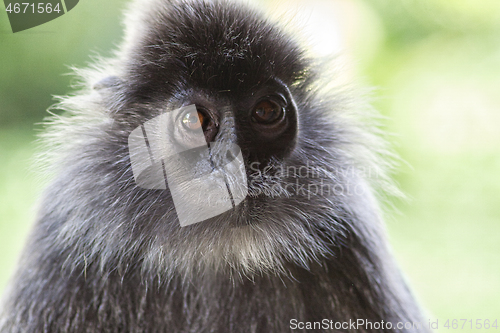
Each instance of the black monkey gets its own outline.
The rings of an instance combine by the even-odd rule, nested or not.
[[[384,171],[388,163],[383,142],[353,114],[363,106],[347,91],[324,92],[322,71],[288,34],[249,8],[225,1],[183,0],[135,1],[126,17],[126,39],[113,59],[103,60],[93,68],[79,73],[83,79],[83,89],[76,95],[62,99],[58,106],[66,115],[53,119],[45,137],[55,178],[45,192],[36,223],[15,276],[3,300],[0,312],[0,332],[276,332],[304,331],[310,324],[315,331],[408,332],[408,323],[419,323],[425,332],[422,314],[393,260],[386,243],[376,197],[389,187]],[[180,227],[171,189],[142,188],[135,177],[129,140],[132,131],[168,112],[195,104],[180,120],[182,127],[201,130],[213,154],[219,142],[239,147],[244,166],[247,190],[245,198],[230,209],[204,221]],[[207,168],[194,163],[193,170]]]

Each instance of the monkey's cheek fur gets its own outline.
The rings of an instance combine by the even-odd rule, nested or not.
[[[326,242],[326,235],[315,230],[307,220],[316,219],[322,214],[291,209],[292,202],[288,208],[286,204],[273,204],[272,200],[268,201],[252,198],[248,198],[232,210],[202,222],[184,227],[177,225],[169,230],[168,237],[155,236],[145,250],[144,262],[146,271],[165,272],[177,271],[185,276],[210,276],[217,273],[246,276],[267,273],[287,275],[286,264],[293,263],[306,268],[314,261],[318,262],[331,253],[331,244]],[[335,226],[331,225],[328,232],[332,238],[336,233]],[[271,208],[272,213],[267,212]]]
[[[198,223],[182,227],[178,223],[177,216],[173,213],[167,218],[152,222],[155,234],[143,234],[145,246],[139,251],[143,253],[144,271],[160,274],[176,271],[187,277],[205,276],[219,273],[240,276],[249,276],[266,273],[287,275],[287,265],[291,263],[307,268],[313,262],[320,262],[325,258],[333,256],[333,246],[338,243],[335,238],[343,236],[342,220],[346,217],[342,208],[328,205],[333,197],[304,192],[292,192],[291,185],[292,179],[270,182],[264,182],[261,178],[252,182],[249,175],[248,195],[242,202],[226,212]],[[326,183],[325,179],[315,181]],[[312,186],[301,186],[305,189]]]

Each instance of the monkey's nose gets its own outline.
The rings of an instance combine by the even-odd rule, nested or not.
[[[205,108],[197,106],[198,115],[204,135],[207,143],[213,142],[215,138],[219,131],[219,120],[216,114]]]

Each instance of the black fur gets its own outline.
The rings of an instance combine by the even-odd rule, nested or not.
[[[103,60],[92,69],[78,72],[85,79],[80,94],[60,99],[59,108],[68,111],[64,117],[52,120],[45,136],[55,178],[45,193],[35,227],[18,270],[3,301],[0,316],[0,332],[290,332],[292,318],[300,322],[365,320],[395,324],[393,330],[360,327],[357,331],[417,331],[396,328],[396,323],[418,322],[425,326],[421,313],[398,270],[387,247],[375,197],[390,188],[386,175],[387,155],[382,141],[352,115],[365,107],[345,91],[320,89],[326,78],[292,38],[249,8],[227,2],[154,0],[136,2],[127,15],[127,37],[114,59]],[[202,105],[215,111],[230,107],[231,115],[218,115],[222,121],[216,140],[238,143],[243,153],[248,176],[249,197],[235,209],[203,222],[180,228],[169,191],[140,189],[134,182],[127,143],[128,136],[135,127],[167,110],[190,104]],[[249,109],[260,97],[278,93],[287,100],[287,127],[280,135],[256,133],[249,117]],[[322,186],[336,191],[315,193]]]

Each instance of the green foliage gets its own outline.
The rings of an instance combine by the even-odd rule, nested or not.
[[[28,128],[0,129],[0,290],[2,290],[11,274],[23,245],[29,228],[34,218],[33,203],[39,191],[35,175],[27,168],[31,163],[31,159],[34,152],[33,145],[29,142],[33,141],[33,132]]]
[[[366,0],[382,20],[385,31],[385,42],[365,72],[372,84],[381,87],[383,97],[376,102],[378,109],[388,117],[388,128],[395,136],[396,149],[411,167],[401,168],[396,178],[409,199],[406,203],[396,203],[402,213],[389,220],[388,227],[396,254],[415,289],[432,316],[441,320],[463,318],[471,319],[482,318],[496,319],[500,309],[500,264],[497,258],[500,251],[500,209],[498,203],[500,195],[500,179],[498,171],[500,167],[500,96],[497,91],[500,86],[500,2],[492,0],[478,2],[470,0],[455,1],[439,0]]]
[[[112,0],[107,1],[88,0],[80,2],[74,10],[52,21],[34,28],[13,34],[4,7],[0,11],[0,127],[23,123],[32,124],[41,120],[46,116],[46,110],[54,101],[52,95],[64,95],[70,91],[71,76],[63,76],[71,71],[69,66],[81,67],[91,60],[89,52],[93,51],[105,56],[110,54],[115,45],[120,41],[121,29],[118,23],[120,13],[124,6],[124,1]]]

